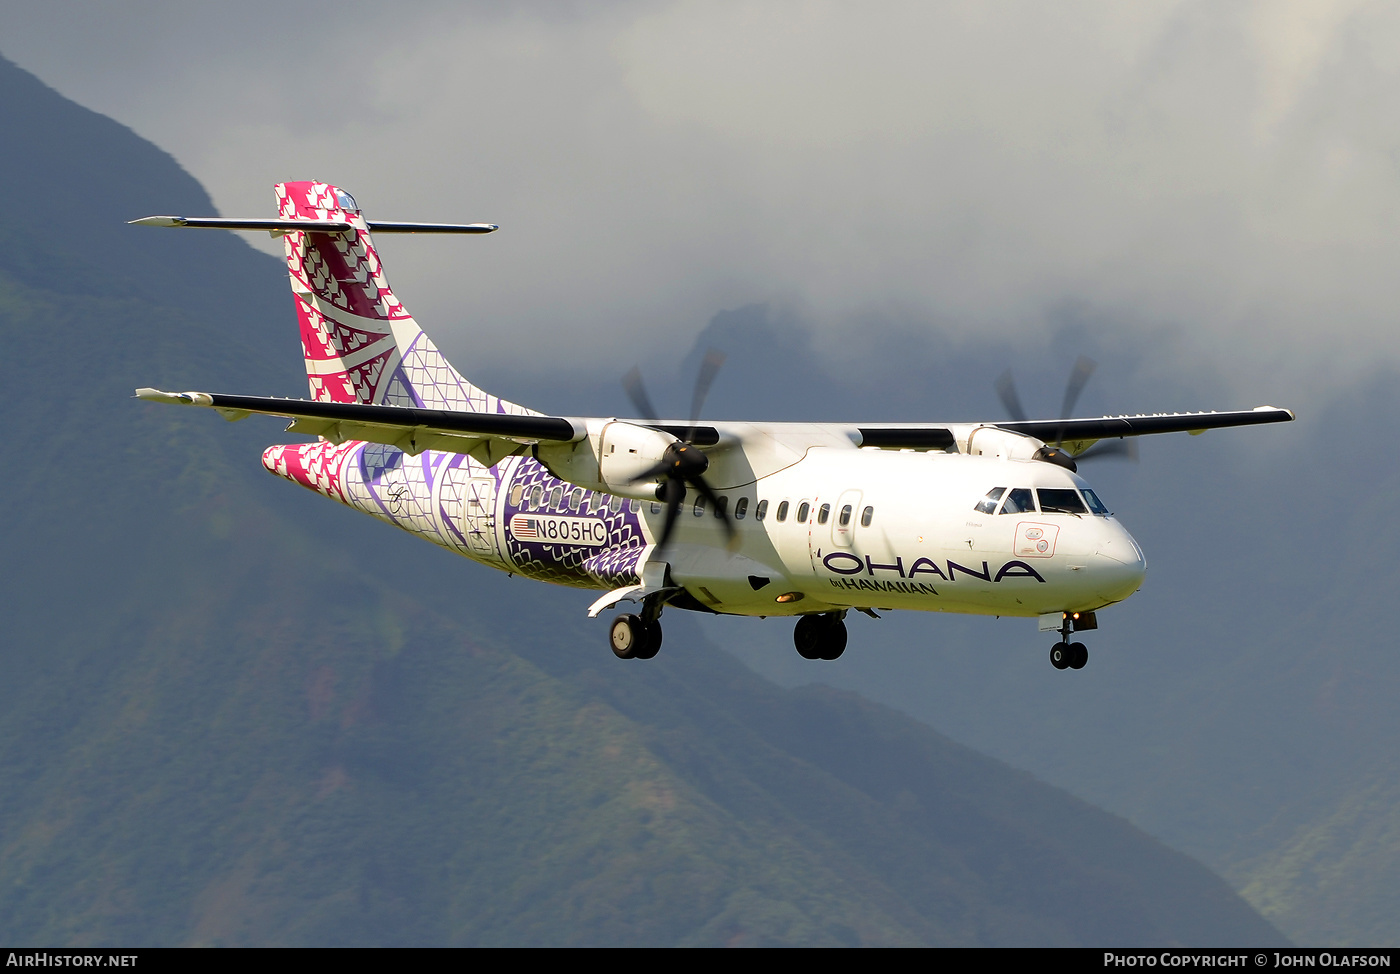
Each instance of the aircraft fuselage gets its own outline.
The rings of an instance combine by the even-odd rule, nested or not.
[[[1146,566],[1140,547],[1112,515],[1028,510],[1018,513],[982,513],[976,507],[994,488],[1081,491],[1088,487],[1077,475],[1053,464],[933,451],[896,452],[829,445],[808,447],[778,469],[745,483],[716,487],[738,532],[734,551],[726,550],[720,518],[692,490],[664,556],[671,578],[707,610],[740,615],[794,615],[848,608],[894,608],[1019,616],[1093,610],[1124,599],[1141,585]],[[640,583],[664,517],[661,504],[591,491],[559,479],[533,456],[510,457],[488,468],[463,454],[426,450],[415,456],[383,444],[322,442],[269,448],[263,459],[268,469],[493,568],[556,583],[606,591]],[[730,468],[753,469],[736,442]]]

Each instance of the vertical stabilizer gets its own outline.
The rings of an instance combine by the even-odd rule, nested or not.
[[[348,222],[352,229],[340,232],[290,230],[284,234],[284,243],[299,322],[311,397],[319,401],[400,405],[465,411],[528,414],[532,411],[489,395],[465,380],[426,336],[389,287],[365,221],[352,196],[333,185],[317,182],[290,182],[276,185],[279,215],[283,220],[334,220]]]

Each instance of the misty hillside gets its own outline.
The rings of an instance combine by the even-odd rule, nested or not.
[[[0,528],[4,681],[0,681],[0,911],[8,940],[36,944],[1271,944],[1283,939],[1215,875],[1120,819],[847,691],[777,688],[710,644],[682,614],[668,615],[668,649],[651,663],[615,661],[574,593],[501,577],[264,475],[256,458],[279,428],[132,402],[135,385],[300,393],[295,324],[282,268],[226,233],[187,234],[125,227],[121,221],[154,212],[210,212],[207,196],[168,156],[114,123],[67,102],[12,65],[0,61],[0,120],[12,138],[0,161],[6,220],[0,228],[0,321],[12,516]]]

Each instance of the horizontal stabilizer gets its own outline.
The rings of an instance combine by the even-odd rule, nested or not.
[[[261,231],[280,233],[298,231],[343,232],[355,229],[351,223],[340,220],[193,217],[159,215],[128,221],[133,225],[160,227],[177,227]],[[384,233],[425,233],[480,234],[494,232],[499,226],[488,224],[443,224],[394,221],[366,221],[368,231]]]

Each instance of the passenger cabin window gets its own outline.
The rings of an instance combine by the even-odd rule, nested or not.
[[[509,501],[510,505],[517,508],[522,506],[522,497],[524,489],[522,485],[516,485],[511,488]]]
[[[1025,488],[1011,489],[1004,501],[999,513],[1007,514],[1034,513],[1036,509],[1032,491]]]
[[[639,512],[641,505],[641,500],[634,498],[628,501],[629,511],[634,514]]]
[[[609,497],[608,507],[609,511],[614,514],[618,513],[622,509],[623,498],[617,495],[613,495]]]
[[[557,509],[562,501],[563,490],[561,486],[557,486],[550,491],[549,500],[549,507],[552,509]]]
[[[853,511],[852,505],[844,505],[838,516],[838,524],[842,527],[847,527],[850,523]]]
[[[662,505],[656,501],[650,502],[650,512],[654,515],[659,515],[662,510]]]
[[[727,510],[728,500],[727,496],[722,495],[716,498],[715,509],[715,517],[718,519],[723,519]]]
[[[529,499],[529,504],[531,508],[538,508],[541,504],[543,496],[543,489],[542,485],[536,485],[531,491]]]
[[[990,490],[975,506],[975,510],[980,513],[989,514],[994,513],[997,503],[1005,492],[1006,488],[1002,487],[997,487]]]
[[[570,509],[578,509],[582,499],[583,494],[582,489],[576,488],[570,495],[569,501],[567,507]]]
[[[766,517],[768,506],[768,500],[760,500],[755,509],[755,519],[762,522]]]
[[[697,496],[693,506],[693,512],[694,516],[699,517],[703,515],[705,507],[705,498],[703,494]]]
[[[1102,516],[1111,516],[1111,512],[1107,508],[1092,489],[1084,488],[1083,493],[1090,509],[1094,514]]]
[[[1057,513],[1080,514],[1087,513],[1087,509],[1078,492],[1074,488],[1043,489],[1037,489],[1041,511],[1045,513]]]
[[[789,502],[785,500],[778,505],[776,516],[776,520],[779,522],[783,522],[786,520],[789,508]]]
[[[810,504],[804,501],[799,504],[796,514],[795,520],[799,523],[806,523],[810,512]]]
[[[831,504],[824,504],[820,506],[818,513],[818,523],[823,525],[827,523],[829,519],[831,511]]]
[[[750,500],[746,497],[741,497],[736,502],[733,515],[736,520],[742,520],[746,516]]]
[[[861,525],[864,527],[869,527],[873,518],[873,506],[866,506],[863,510],[861,517]]]

